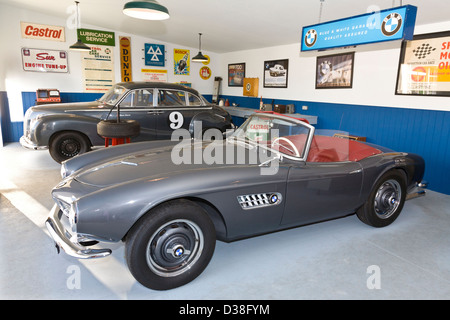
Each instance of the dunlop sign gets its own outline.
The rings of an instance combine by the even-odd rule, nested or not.
[[[22,38],[34,39],[47,40],[65,42],[65,36],[64,27],[58,26],[54,26],[37,24],[33,23],[21,22],[21,30]]]
[[[121,76],[122,82],[128,82],[132,81],[131,59],[131,52],[130,37],[119,37],[120,47],[120,56],[121,72]]]

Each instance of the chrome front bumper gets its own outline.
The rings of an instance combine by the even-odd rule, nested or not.
[[[419,183],[418,183],[412,188],[409,190],[406,196],[406,200],[408,200],[423,196],[427,195],[425,190],[428,186],[428,182],[424,181],[423,181]]]
[[[96,249],[88,248],[84,246],[77,242],[72,242],[67,236],[67,232],[60,220],[61,213],[59,207],[55,204],[50,213],[45,223],[48,231],[50,235],[54,241],[58,252],[58,254],[61,248],[65,253],[73,257],[78,258],[85,259],[98,258],[107,256],[111,254],[111,249]]]
[[[19,141],[22,146],[23,147],[29,149],[35,150],[48,149],[48,146],[39,146],[29,140],[26,136],[22,136]]]

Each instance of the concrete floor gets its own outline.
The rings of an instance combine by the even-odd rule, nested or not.
[[[49,192],[60,180],[58,164],[52,160],[47,151],[33,151],[22,149],[18,143],[11,143],[0,149],[0,299],[157,299],[162,300],[209,299],[217,300],[232,299],[269,300],[290,299],[450,299],[450,196],[429,191],[425,197],[407,201],[400,217],[389,227],[378,229],[367,226],[353,216],[258,237],[229,244],[218,242],[215,253],[208,267],[196,280],[182,287],[168,291],[152,291],[137,283],[128,271],[123,255],[123,246],[119,243],[111,256],[95,260],[77,260],[62,254],[58,256],[43,224],[53,203]]]

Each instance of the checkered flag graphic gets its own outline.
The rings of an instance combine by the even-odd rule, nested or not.
[[[424,43],[412,51],[418,59],[423,59],[427,57],[431,52],[436,50],[436,48],[431,47],[430,44],[426,43]]]

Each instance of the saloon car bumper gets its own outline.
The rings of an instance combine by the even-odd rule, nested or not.
[[[26,136],[22,136],[20,139],[20,144],[25,148],[35,150],[48,149],[48,147],[46,146],[39,146],[29,140]]]
[[[45,223],[48,231],[50,235],[53,239],[55,243],[58,252],[58,254],[61,248],[66,254],[76,258],[87,259],[103,257],[107,256],[111,254],[111,249],[94,249],[88,248],[84,246],[77,242],[70,241],[70,234],[65,228],[61,220],[62,214],[58,206],[55,204],[50,213]]]

